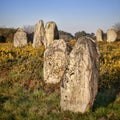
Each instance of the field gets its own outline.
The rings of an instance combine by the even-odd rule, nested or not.
[[[55,85],[46,85],[43,80],[43,59],[44,47],[37,49],[32,48],[32,45],[30,44],[22,48],[14,48],[11,43],[0,43],[0,120],[120,120],[120,42],[116,42],[112,43],[100,42],[102,43],[97,43],[99,48],[100,54],[100,60],[99,91],[97,95],[92,109],[88,112],[84,114],[78,113],[74,113],[67,111],[61,111],[60,104],[60,89],[59,84]]]

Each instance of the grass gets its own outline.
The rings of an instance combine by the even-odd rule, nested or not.
[[[100,50],[101,57],[100,58],[100,66],[99,87],[99,91],[97,95],[92,109],[88,112],[84,114],[78,113],[73,113],[69,111],[61,111],[60,104],[60,89],[59,84],[55,85],[46,85],[43,80],[43,58],[44,46],[37,50],[32,48],[31,44],[25,47],[21,48],[15,48],[9,43],[1,43],[0,46],[0,120],[119,120],[120,118],[120,61],[120,42],[111,43],[101,42],[102,43],[97,43]]]

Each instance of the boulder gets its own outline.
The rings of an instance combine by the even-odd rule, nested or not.
[[[117,40],[117,32],[113,29],[108,29],[107,32],[107,42],[113,42]]]
[[[39,22],[35,25],[34,29],[34,33],[33,44],[32,46],[35,48],[38,48],[44,44],[44,35],[45,31],[44,28],[44,24],[43,20],[39,20]]]
[[[26,45],[27,45],[27,34],[22,28],[18,28],[15,34],[14,35],[14,42],[13,40],[14,47],[22,47]]]
[[[45,48],[49,46],[51,42],[55,40],[55,39],[59,39],[59,34],[57,26],[55,22],[48,22],[45,27]]]
[[[61,40],[54,40],[46,49],[44,53],[44,65],[43,69],[44,73],[44,79],[45,83],[49,83],[54,84],[59,83],[64,73],[66,66],[67,59],[68,53],[68,49],[66,44],[64,40],[60,39]]]
[[[92,106],[96,96],[98,89],[98,74],[99,58],[99,54],[95,43],[91,38],[85,37],[81,37],[83,38],[79,38],[76,43],[67,60],[68,62],[67,64],[65,73],[62,80],[61,81],[61,103],[60,103],[62,111],[68,110],[74,112],[79,112],[83,113],[89,110]]]
[[[103,31],[100,29],[98,29],[96,33],[96,41],[97,41],[100,42],[98,41],[103,41]]]

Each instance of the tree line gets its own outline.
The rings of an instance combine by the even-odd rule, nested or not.
[[[76,41],[79,37],[86,36],[93,38],[95,40],[96,38],[94,33],[87,33],[84,31],[80,31],[76,32],[73,36],[71,33],[66,32],[62,30],[59,30],[59,33],[60,39],[63,39],[67,41],[72,39],[76,39]],[[14,35],[17,29],[13,28],[2,28],[1,26],[0,31],[0,42],[4,42],[2,43],[9,42],[13,42]],[[28,41],[31,42],[33,41],[34,31],[34,26],[32,25],[24,25],[23,28],[26,32],[27,33]],[[120,40],[120,23],[116,23],[113,27],[117,32],[118,36],[118,40]],[[103,37],[105,39],[106,39],[106,35],[104,32]]]

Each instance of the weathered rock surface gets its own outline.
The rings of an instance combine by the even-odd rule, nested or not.
[[[57,26],[55,22],[48,22],[45,27],[45,48],[49,46],[51,42],[55,40],[55,39],[59,39],[59,34]]]
[[[44,35],[45,33],[44,24],[43,20],[41,20],[35,25],[34,29],[34,33],[33,46],[34,48],[38,48],[43,45],[41,44],[44,44]]]
[[[43,67],[44,73],[44,80],[46,83],[50,83],[55,84],[59,82],[60,82],[61,79],[64,73],[66,66],[66,61],[68,54],[67,46],[65,42],[63,41],[65,40],[60,39],[62,40],[54,40],[47,48],[44,53],[44,69]]]
[[[68,64],[65,73],[61,82],[61,109],[64,110],[69,110],[73,112],[79,112],[83,113],[89,110],[92,106],[96,95],[98,90],[98,72],[99,60],[99,56],[96,45],[91,39],[86,37],[81,37],[83,38],[79,38],[72,51],[68,59]]]
[[[100,29],[98,29],[96,33],[96,41],[97,41],[100,42],[98,41],[103,41],[103,31]]]
[[[107,42],[112,42],[116,41],[117,37],[117,34],[115,30],[113,29],[108,29],[107,32]]]
[[[14,35],[14,42],[13,40],[14,47],[22,47],[26,45],[27,45],[27,35],[25,31],[21,28],[18,28],[15,34]]]

